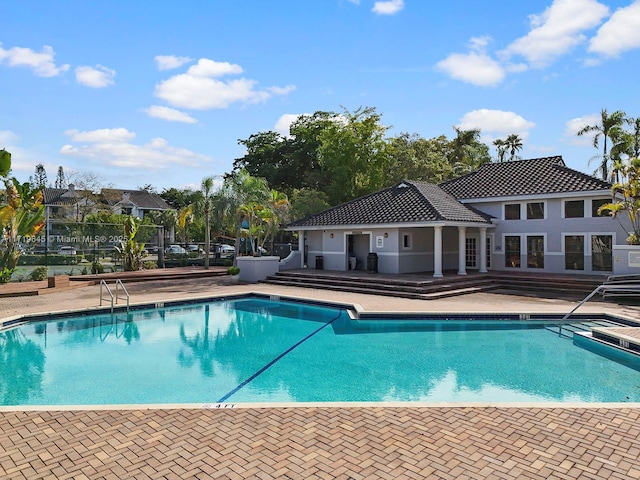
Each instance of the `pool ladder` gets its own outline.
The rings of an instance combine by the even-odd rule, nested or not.
[[[119,286],[122,290],[122,291],[126,297],[127,312],[129,312],[130,296],[124,285],[120,279],[116,279],[115,286],[115,297],[107,283],[103,278],[100,283],[100,305],[101,307],[105,298],[103,294],[103,286],[109,296],[110,303],[111,307],[111,312],[113,315],[114,307],[114,299],[117,305],[119,298]]]

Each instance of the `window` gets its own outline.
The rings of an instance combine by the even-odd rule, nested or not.
[[[486,251],[486,265],[487,269],[491,269],[491,255],[492,247],[491,245],[492,241],[492,237],[487,236]]]
[[[520,204],[506,204],[504,208],[505,208],[505,220],[519,220],[521,217],[520,208]]]
[[[536,202],[534,203],[527,203],[527,219],[544,219],[544,202]]]
[[[580,218],[584,217],[584,200],[577,200],[573,201],[565,201],[564,205],[565,209],[565,218]]]
[[[505,267],[520,268],[520,257],[521,253],[520,236],[505,236]]]
[[[612,271],[612,235],[593,235],[591,238],[592,262],[592,271]]]
[[[609,216],[605,213],[604,215],[600,215],[598,214],[598,210],[601,206],[605,204],[610,203],[610,199],[593,199],[591,203],[592,203],[592,214],[591,212],[592,217],[605,217]]]
[[[411,249],[412,247],[412,239],[411,234],[403,234],[403,248],[406,249]]]
[[[527,236],[527,268],[544,268],[544,236]]]
[[[473,268],[477,267],[477,242],[476,238],[466,238],[466,246],[465,253],[466,263],[466,267]]]
[[[580,235],[567,235],[564,238],[565,270],[584,270],[584,236]]]

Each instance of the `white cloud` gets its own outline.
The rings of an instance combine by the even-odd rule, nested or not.
[[[0,42],[0,63],[4,63],[10,67],[22,66],[31,68],[36,75],[42,77],[52,77],[60,75],[68,70],[70,66],[66,64],[57,67],[54,60],[55,54],[52,47],[45,45],[40,53],[34,51],[28,48],[18,47],[13,47],[7,50],[2,48]]]
[[[114,128],[112,129],[99,129],[91,131],[80,131],[76,129],[66,130],[65,134],[70,137],[72,141],[77,142],[90,143],[94,142],[103,143],[123,143],[132,140],[136,137],[135,133],[129,131],[125,128]]]
[[[152,106],[144,110],[150,117],[157,118],[168,121],[173,121],[193,124],[198,122],[196,119],[185,113],[178,110],[163,106]]]
[[[218,77],[235,74],[241,74],[243,71],[242,67],[236,64],[231,64],[227,62],[218,62],[208,59],[199,59],[197,64],[189,68],[187,72],[188,75],[203,77]]]
[[[291,124],[298,120],[301,116],[310,115],[305,113],[306,114],[284,114],[278,119],[274,128],[276,132],[277,132],[287,137],[290,133],[290,128]]]
[[[480,129],[483,138],[497,138],[504,135],[517,134],[523,139],[527,138],[530,130],[536,127],[536,124],[527,120],[514,112],[498,110],[481,109],[466,113],[462,118],[457,127],[463,130]]]
[[[375,13],[379,15],[391,15],[395,14],[400,11],[404,8],[404,0],[389,0],[385,1],[376,1],[372,10]]]
[[[502,82],[505,76],[505,72],[502,66],[484,53],[471,52],[467,54],[451,54],[446,59],[441,61],[436,65],[438,69],[446,73],[453,78],[471,84],[481,86],[494,86]]]
[[[194,168],[211,161],[210,157],[183,148],[173,147],[164,138],[155,138],[143,145],[132,144],[129,140],[135,139],[135,133],[129,132],[123,128],[97,130],[92,132],[79,132],[75,130],[71,130],[66,133],[71,136],[73,141],[84,142],[88,145],[65,145],[60,149],[60,153],[69,157],[82,158],[102,167],[107,166],[122,168],[142,168],[152,170],[164,169],[169,167],[174,168],[187,167]]]
[[[592,146],[593,142],[593,136],[587,135],[577,136],[577,133],[583,128],[588,125],[595,125],[601,123],[601,114],[595,113],[580,117],[574,118],[567,121],[564,136],[568,143],[581,147]]]
[[[569,52],[578,45],[586,41],[584,31],[597,27],[609,13],[608,7],[594,0],[555,0],[541,15],[530,15],[531,30],[527,35],[516,40],[500,53],[501,57],[507,60],[516,55],[524,57],[534,68],[542,68]]]
[[[97,65],[96,67],[82,66],[76,68],[75,70],[76,80],[81,84],[93,88],[103,88],[114,84],[114,78],[116,74],[115,70],[110,69],[101,65]]]
[[[242,68],[238,65],[206,59],[200,59],[197,64],[189,68],[186,73],[175,75],[155,86],[155,96],[164,100],[172,106],[198,110],[203,110],[228,107],[231,103],[254,103],[265,101],[275,95],[283,95],[292,91],[295,86],[279,87],[272,87],[262,90],[255,89],[257,81],[244,78],[229,80],[221,80],[216,77],[242,73]]]
[[[188,57],[180,57],[172,55],[157,55],[154,59],[159,70],[168,70],[178,68],[183,65],[191,61],[192,59]]]
[[[640,48],[640,1],[636,1],[628,6],[617,10],[605,24],[601,26],[596,35],[590,42],[589,51],[613,57],[617,56],[623,51]]]

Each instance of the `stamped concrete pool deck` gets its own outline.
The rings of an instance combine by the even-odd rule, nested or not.
[[[465,405],[374,404],[226,405],[125,406],[92,408],[0,408],[0,478],[15,479],[247,479],[513,479],[640,478],[640,404]],[[485,293],[428,301],[259,284],[232,285],[227,277],[146,282],[127,284],[132,304],[253,292],[354,304],[369,312],[568,313],[576,304],[571,301]],[[86,286],[37,296],[0,298],[0,320],[18,315],[98,307],[99,286]],[[609,313],[640,320],[640,307],[598,302],[588,302],[578,312]]]

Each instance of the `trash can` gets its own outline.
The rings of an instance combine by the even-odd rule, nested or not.
[[[368,254],[367,261],[367,271],[370,272],[374,273],[378,273],[378,258],[377,253],[373,252]]]
[[[316,256],[315,259],[315,266],[316,270],[323,270],[323,256]]]
[[[349,259],[349,270],[355,270],[356,268],[357,262],[357,258],[354,256],[350,256]]]

